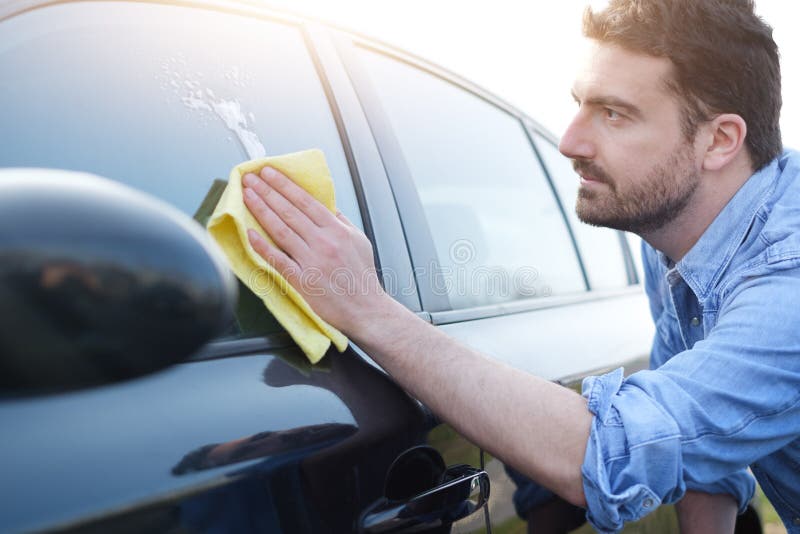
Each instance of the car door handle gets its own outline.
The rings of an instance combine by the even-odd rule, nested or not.
[[[382,498],[369,507],[362,515],[359,527],[359,532],[372,534],[409,531],[417,531],[449,524],[468,516],[482,507],[488,501],[490,490],[490,483],[488,475],[485,471],[464,465],[457,465],[447,469],[443,483],[403,501],[399,501]]]

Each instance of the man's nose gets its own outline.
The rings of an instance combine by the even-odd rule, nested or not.
[[[594,159],[596,155],[596,146],[592,139],[591,130],[587,117],[579,110],[565,131],[559,143],[559,150],[562,154],[571,159]]]

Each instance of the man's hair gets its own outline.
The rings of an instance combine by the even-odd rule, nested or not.
[[[598,13],[589,8],[584,12],[583,30],[586,37],[604,43],[614,44],[631,51],[670,59],[673,65],[674,79],[666,81],[683,101],[682,130],[688,139],[693,139],[699,123],[707,121],[721,113],[734,113],[740,115],[747,125],[746,144],[754,169],[758,170],[782,152],[779,118],[782,101],[778,48],[772,37],[772,28],[755,14],[753,0],[610,0],[607,7]]]

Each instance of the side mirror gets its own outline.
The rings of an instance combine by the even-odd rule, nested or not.
[[[197,223],[170,205],[116,182],[83,173],[40,169],[0,169],[0,392],[26,393],[64,390],[118,381],[150,373],[186,359],[206,342],[230,325],[237,292],[235,280],[216,245]]]

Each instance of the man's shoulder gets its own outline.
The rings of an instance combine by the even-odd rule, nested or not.
[[[750,178],[758,180],[761,197],[749,227],[737,247],[725,272],[718,283],[725,284],[733,278],[744,276],[749,277],[768,273],[778,268],[778,263],[793,259],[800,259],[800,153],[788,149],[779,157]],[[784,264],[781,268],[786,268],[789,264]]]
[[[796,295],[796,288],[800,280],[800,152],[786,150],[777,160],[777,170],[772,178],[771,191],[764,203],[758,210],[749,234],[741,244],[728,272],[720,281],[719,293],[722,298],[733,296],[743,287],[758,286],[766,282],[770,291],[784,285],[773,282],[771,277],[780,273],[781,279],[792,288],[792,293]]]
[[[750,180],[756,180],[748,190],[757,195],[758,202],[754,207],[753,216],[743,234],[737,241],[730,240],[728,244],[736,247],[723,267],[714,278],[714,284],[709,296],[717,301],[717,306],[746,287],[767,282],[771,288],[777,286],[770,278],[781,271],[794,280],[799,279],[800,267],[800,152],[789,150],[753,175]],[[798,271],[789,275],[786,270]]]
[[[775,179],[773,193],[759,212],[764,224],[759,234],[760,238],[768,248],[768,256],[783,255],[789,254],[793,250],[800,254],[800,153],[792,150],[787,150],[778,159],[778,167],[779,171]]]

